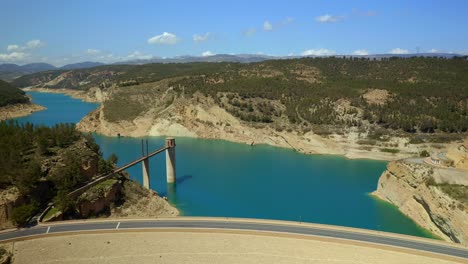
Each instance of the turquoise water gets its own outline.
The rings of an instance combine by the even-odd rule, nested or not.
[[[251,146],[218,140],[210,140],[183,138],[176,138],[177,184],[168,186],[165,181],[165,155],[157,155],[150,160],[151,187],[164,196],[168,196],[169,200],[186,216],[214,216],[260,218],[300,221],[365,228],[428,237],[432,236],[417,226],[413,221],[403,215],[393,206],[369,196],[368,193],[375,190],[379,176],[385,170],[386,162],[366,160],[348,160],[342,157],[325,155],[304,155],[290,150],[263,145]],[[30,116],[17,120],[50,125],[61,122],[77,122],[86,114],[98,105],[85,103],[60,94],[44,94],[31,92],[34,102],[46,106],[48,110],[35,113]],[[141,138],[120,138],[95,135],[96,140],[106,156],[115,153],[119,156],[119,165],[123,164],[141,156]],[[150,150],[164,146],[164,137],[148,137]],[[138,165],[127,170],[135,179],[141,182],[142,167]]]

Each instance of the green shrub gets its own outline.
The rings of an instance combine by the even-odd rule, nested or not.
[[[401,150],[397,149],[383,148],[379,150],[382,152],[393,153],[395,154],[401,152],[399,151]]]
[[[429,157],[430,155],[430,153],[426,150],[422,150],[420,153],[420,157]]]
[[[20,226],[25,225],[27,222],[34,214],[38,209],[38,208],[37,204],[32,203],[30,204],[25,204],[17,207],[13,209],[12,214],[12,220],[15,225]]]

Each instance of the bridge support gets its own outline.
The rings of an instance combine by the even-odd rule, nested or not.
[[[143,177],[143,186],[148,189],[150,189],[150,171],[149,162],[149,158],[147,158],[142,161]]]
[[[168,147],[166,150],[166,165],[167,179],[167,183],[175,183],[176,177],[176,173],[175,146],[175,139],[173,138],[166,138],[166,147]]]

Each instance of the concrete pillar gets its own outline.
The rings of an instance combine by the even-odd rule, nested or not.
[[[148,189],[150,189],[150,171],[149,162],[149,158],[147,158],[142,161],[143,177],[143,186]]]
[[[176,179],[176,170],[175,149],[175,139],[173,138],[166,138],[166,147],[170,147],[166,150],[166,163],[167,179],[167,183],[175,183]]]

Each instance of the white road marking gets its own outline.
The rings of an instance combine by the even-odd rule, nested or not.
[[[119,221],[115,229],[118,229],[120,225],[120,223]]]
[[[46,232],[48,234],[50,230],[51,227],[49,225]]]

